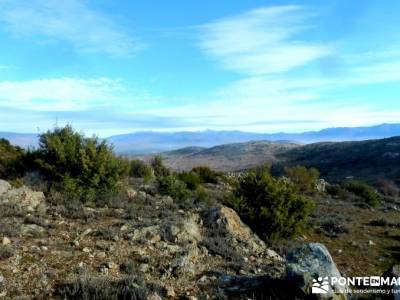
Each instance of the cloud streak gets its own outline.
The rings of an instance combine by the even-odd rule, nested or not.
[[[306,42],[295,37],[310,27],[305,23],[309,15],[301,6],[276,6],[256,9],[237,16],[217,20],[199,27],[201,31],[200,47],[211,57],[218,61],[223,67],[229,70],[248,75],[255,75],[279,73],[288,71],[332,54],[333,46],[326,46],[318,43]]]
[[[6,81],[0,82],[0,106],[9,107],[23,107],[30,110],[37,111],[70,110],[81,110],[90,107],[103,105],[120,98],[119,96],[124,90],[119,81],[107,78],[84,79],[64,77],[66,78],[55,78],[26,81]]]
[[[29,1],[17,0],[4,0],[0,2],[0,22],[2,22],[7,30],[17,37],[42,37],[42,40],[57,41],[65,42],[71,45],[74,49],[80,53],[101,53],[118,57],[130,57],[142,49],[145,45],[131,36],[115,24],[110,17],[106,15],[93,10],[87,6],[86,2],[81,0],[67,0],[63,1],[51,0],[33,0]]]

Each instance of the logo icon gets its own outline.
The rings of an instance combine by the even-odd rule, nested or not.
[[[317,279],[313,279],[312,288],[312,293],[315,294],[326,294],[328,293],[330,289],[328,277],[323,277],[325,278],[319,277]]]

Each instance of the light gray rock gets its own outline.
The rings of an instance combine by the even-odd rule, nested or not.
[[[133,241],[138,240],[146,240],[150,241],[151,240],[160,234],[160,226],[158,225],[151,225],[153,226],[148,226],[137,229],[135,229],[131,235],[131,238]]]
[[[10,190],[11,190],[12,187],[11,186],[7,181],[0,179],[0,196],[1,196],[6,193]]]
[[[295,282],[298,288],[302,290],[307,295],[312,295],[312,288],[316,281],[320,282],[328,277],[328,280],[333,277],[339,278],[341,275],[328,250],[323,244],[317,243],[308,243],[292,251],[287,257],[287,264],[286,266],[287,276],[286,280],[290,282]],[[344,299],[348,299],[347,295],[343,292],[349,287],[337,283],[332,286],[330,284],[326,285],[327,293],[323,294],[313,294],[319,299],[331,299],[335,300]]]
[[[21,235],[25,237],[39,237],[46,231],[45,228],[35,224],[22,224],[20,230]]]
[[[243,223],[237,213],[233,209],[223,206],[217,208],[213,208],[206,212],[204,218],[204,225],[208,227],[209,229],[218,231],[226,234],[233,238],[230,240],[234,241],[235,239],[242,242],[245,246],[253,252],[259,253],[265,251],[266,249],[265,243],[254,233],[250,229],[248,226]],[[232,245],[233,247],[236,245]]]
[[[10,189],[0,196],[0,203],[10,203],[15,204],[21,207],[29,208],[34,209],[40,205],[44,203],[45,199],[43,192],[39,192],[33,191],[29,188],[25,186],[17,189]]]
[[[317,191],[322,193],[326,192],[326,190],[327,182],[323,179],[318,179],[315,185],[315,187]]]

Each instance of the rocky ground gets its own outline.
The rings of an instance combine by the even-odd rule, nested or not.
[[[371,226],[371,221],[390,216],[391,220],[399,217],[399,213],[393,208],[383,208],[377,211],[337,203],[334,199],[322,200],[315,217],[317,226],[290,247],[274,247],[276,251],[267,246],[243,223],[234,211],[216,202],[208,203],[176,202],[170,197],[157,195],[151,186],[139,182],[132,185],[123,196],[108,200],[103,208],[84,206],[73,203],[66,206],[48,203],[43,194],[25,187],[13,188],[5,181],[0,182],[0,299],[217,299],[291,299],[295,296],[304,297],[309,293],[310,274],[330,275],[339,273],[328,250],[339,263],[339,269],[351,274],[364,275],[369,271],[379,272],[395,261],[392,257],[388,257],[379,245],[379,232],[383,233],[383,226]],[[328,216],[336,216],[349,213],[337,227],[323,225]],[[370,249],[374,260],[382,256],[386,259],[367,270],[371,258],[362,259]],[[354,216],[370,216],[358,225]],[[389,247],[399,247],[400,241],[393,239]],[[357,234],[356,244],[351,243],[351,234]],[[323,241],[328,247],[312,243]],[[136,297],[124,298],[122,292]],[[353,259],[358,259],[365,264],[357,264]],[[302,284],[295,283],[299,277]],[[300,248],[290,251],[295,245]]]
[[[144,191],[130,190],[128,197],[113,207],[103,208],[53,206],[45,202],[43,194],[25,188],[13,189],[3,182],[0,211],[1,219],[0,235],[2,242],[0,253],[0,296],[7,298],[20,297],[42,299],[57,298],[57,292],[63,289],[62,285],[76,282],[83,278],[99,278],[115,281],[134,276],[154,285],[154,291],[169,298],[218,295],[218,281],[229,275],[251,276],[258,275],[280,276],[283,270],[282,258],[273,251],[265,247],[264,243],[245,226],[234,211],[226,207],[212,207],[177,204],[170,197],[152,196]]]

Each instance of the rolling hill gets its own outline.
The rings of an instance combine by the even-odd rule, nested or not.
[[[381,177],[387,178],[400,182],[400,137],[392,137],[392,138],[362,141],[344,142],[327,142],[304,145],[292,144],[279,144],[271,142],[260,141],[222,145],[205,149],[193,148],[187,148],[170,152],[161,153],[167,165],[176,170],[189,170],[195,166],[206,165],[220,171],[239,171],[267,163],[272,165],[274,172],[281,173],[284,166],[302,165],[319,169],[322,177],[330,181],[340,181],[348,177],[352,177],[372,182]]]
[[[189,170],[197,166],[205,165],[221,171],[233,171],[246,169],[257,165],[266,163],[273,164],[278,162],[276,157],[278,154],[300,146],[296,144],[286,143],[277,143],[266,141],[251,141],[253,142],[241,143],[236,143],[217,146],[205,149],[191,148],[183,148],[185,149],[170,152],[166,152],[161,154],[165,160],[165,164],[175,170]]]

